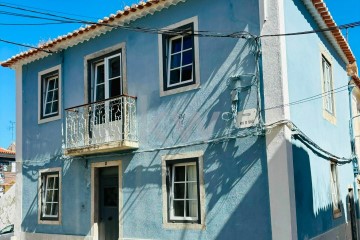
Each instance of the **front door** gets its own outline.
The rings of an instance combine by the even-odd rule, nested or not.
[[[99,240],[118,240],[119,236],[119,208],[118,204],[119,200],[118,175],[118,167],[105,167],[99,169],[99,232]]]

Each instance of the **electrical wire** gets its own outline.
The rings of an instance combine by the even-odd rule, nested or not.
[[[30,45],[24,44],[19,43],[6,40],[2,39],[0,39],[0,42],[2,42],[14,45],[25,47],[40,50],[38,51],[42,51],[48,53],[53,53],[52,51],[43,49],[36,47]]]

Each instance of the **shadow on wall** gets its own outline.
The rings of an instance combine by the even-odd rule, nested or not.
[[[293,165],[294,169],[295,191],[296,205],[298,239],[310,239],[330,230],[346,222],[345,217],[345,210],[342,202],[340,202],[341,210],[341,216],[337,218],[333,218],[333,204],[328,204],[322,208],[318,209],[315,214],[313,209],[314,203],[313,187],[311,171],[310,160],[308,153],[301,147],[293,145],[293,151],[294,161]],[[331,203],[331,195],[329,194],[329,200]],[[316,171],[324,171],[323,169],[319,169]],[[327,160],[323,160],[326,164]]]

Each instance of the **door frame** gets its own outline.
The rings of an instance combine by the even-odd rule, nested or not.
[[[99,240],[99,230],[98,226],[99,216],[99,169],[106,167],[118,167],[118,190],[119,192],[118,197],[118,201],[119,233],[119,239],[123,239],[123,223],[122,206],[123,202],[122,185],[122,160],[117,160],[115,161],[107,161],[101,162],[91,163],[91,234],[94,240]]]

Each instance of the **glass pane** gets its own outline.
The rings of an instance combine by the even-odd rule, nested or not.
[[[181,55],[181,53],[177,53],[179,54],[172,55],[171,58],[171,62],[170,67],[171,69],[175,68],[180,67]]]
[[[184,215],[184,201],[180,200],[182,201],[174,201],[173,204],[174,212],[174,216],[178,216],[183,217]]]
[[[59,179],[57,176],[55,179],[54,189],[58,189],[59,187]]]
[[[52,177],[48,177],[47,188],[48,189],[53,189],[54,183],[54,178]]]
[[[185,181],[185,166],[175,166],[174,181],[177,182],[181,181]]]
[[[53,90],[55,87],[55,83],[54,79],[52,79],[48,81],[49,87],[48,85],[48,90]]]
[[[58,203],[53,203],[52,208],[51,215],[53,216],[57,216],[58,214]]]
[[[188,66],[184,68],[182,68],[182,82],[185,81],[191,80],[192,78],[192,65],[191,65],[189,66]]]
[[[47,190],[46,193],[45,202],[52,202],[53,192],[55,190]]]
[[[97,65],[96,68],[96,81],[95,83],[96,85],[104,82],[104,65]]]
[[[192,36],[185,36],[183,39],[183,50],[185,50],[191,48],[192,48]]]
[[[112,97],[120,96],[121,94],[121,89],[120,78],[115,78],[117,79],[110,80],[109,83],[109,95],[110,99]]]
[[[189,50],[184,52],[183,53],[182,66],[190,64],[193,62],[193,51]]]
[[[175,84],[180,82],[180,69],[175,69],[177,70],[171,70],[170,73],[170,85]]]
[[[58,111],[58,101],[54,101],[56,102],[53,102],[52,107],[52,111],[50,112],[54,113],[57,113]]]
[[[185,183],[174,183],[174,198],[177,199],[184,199],[185,195],[184,192],[185,194]]]
[[[196,218],[197,217],[198,209],[197,201],[195,200],[190,200],[186,201],[186,216],[188,217],[192,217]]]
[[[53,95],[53,100],[58,100],[58,90],[54,90],[53,93],[54,97]]]
[[[50,114],[51,113],[51,109],[52,103],[51,102],[47,104],[46,105],[45,110],[45,114]]]
[[[52,101],[54,92],[53,91],[49,91],[47,94],[46,104],[47,103]]]
[[[50,215],[51,213],[51,203],[46,203],[45,208],[45,213],[46,215]]]
[[[120,76],[120,56],[119,56],[109,59],[109,78],[112,78]]]
[[[187,186],[186,199],[197,199],[197,183],[187,183]]]
[[[171,53],[175,53],[181,51],[181,42],[182,38],[177,38],[179,39],[172,40],[171,43]]]
[[[187,181],[197,181],[196,174],[196,165],[188,165],[187,168]]]
[[[59,202],[58,199],[59,201],[58,196],[59,190],[54,190],[54,192],[52,193],[54,193],[52,201],[55,202]]]
[[[98,85],[96,91],[96,97],[95,101],[97,101],[104,100],[105,98],[105,93],[104,84],[100,85]]]

